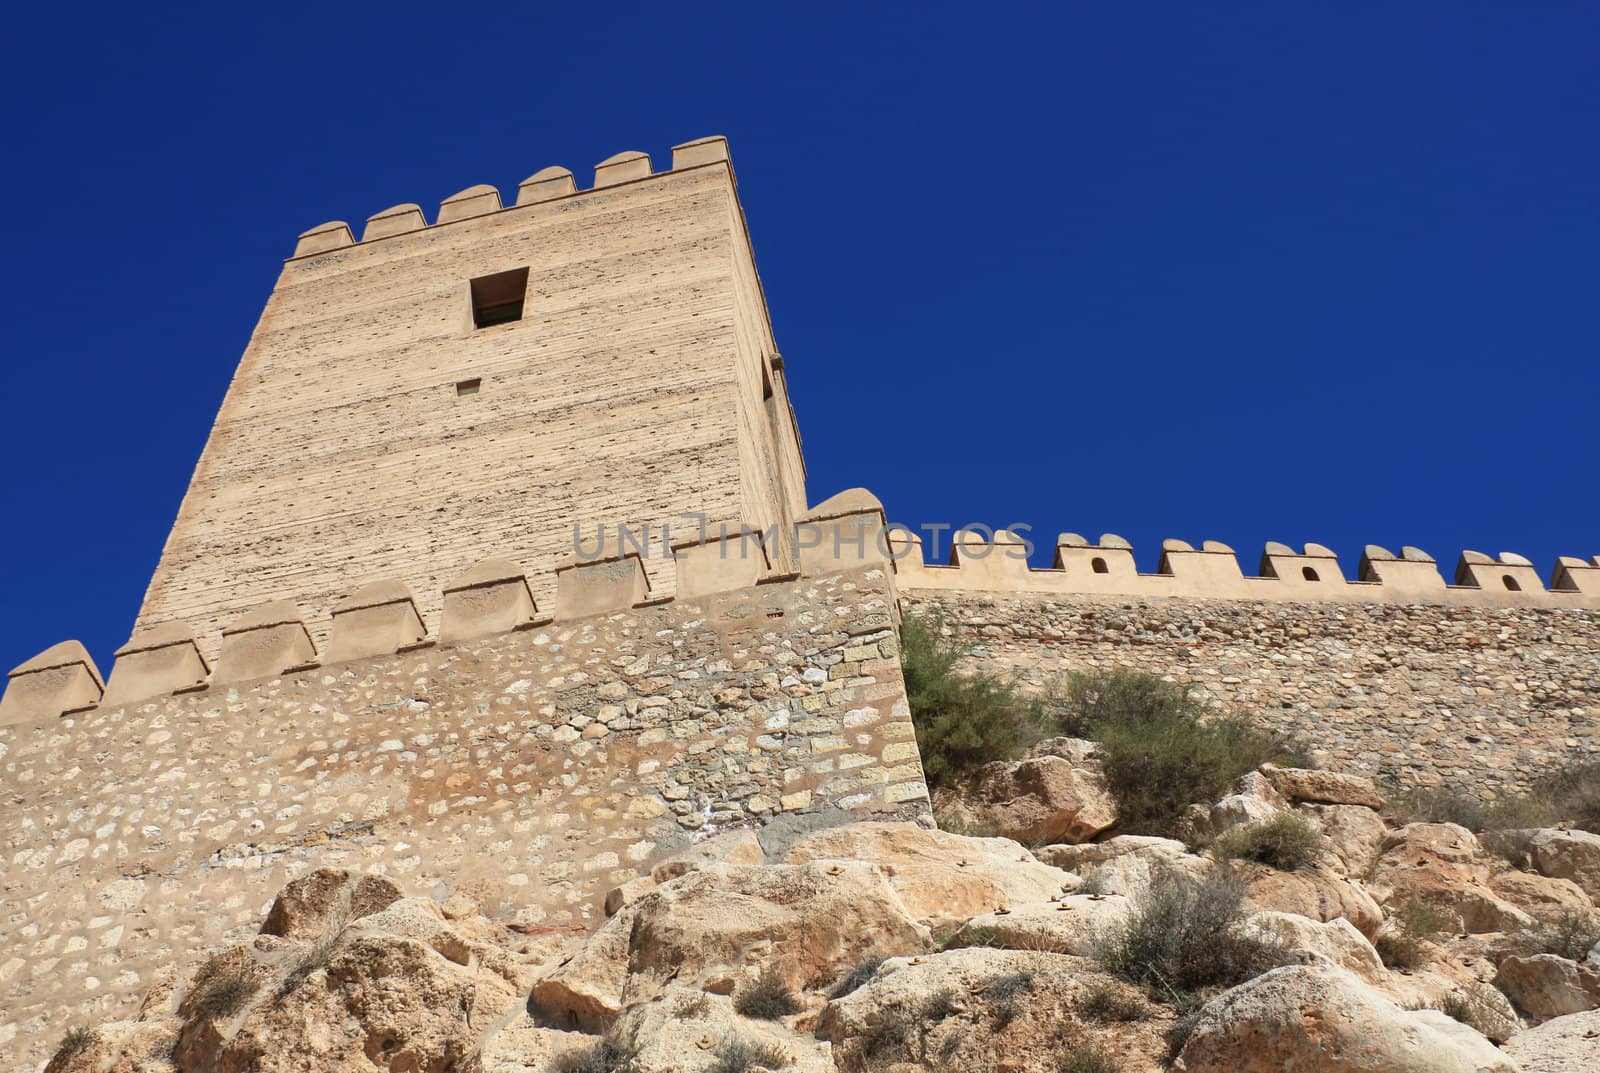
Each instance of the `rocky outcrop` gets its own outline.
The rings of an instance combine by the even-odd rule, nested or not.
[[[958,926],[975,916],[1004,907],[1044,901],[1076,883],[1076,877],[1042,863],[1016,843],[1008,839],[967,837],[905,823],[865,822],[818,831],[793,843],[785,855],[786,863],[801,864],[824,860],[866,860],[877,864],[914,918],[935,930]]]
[[[1044,951],[1085,956],[1093,955],[1100,939],[1127,918],[1132,903],[1129,898],[1116,895],[1067,895],[1046,903],[1034,903],[1009,910],[975,916],[956,936],[956,941],[982,939],[989,945],[1020,950]]]
[[[1511,956],[1501,961],[1494,983],[1525,1013],[1540,1021],[1569,1014],[1584,1012],[1600,1006],[1600,972],[1553,954],[1539,954],[1526,957]]]
[[[1361,875],[1379,855],[1388,830],[1381,816],[1370,808],[1357,805],[1340,805],[1304,804],[1297,807],[1297,811],[1316,822],[1322,830],[1332,855],[1349,875]]]
[[[935,803],[938,814],[957,817],[976,830],[988,831],[1029,845],[1084,842],[1112,826],[1117,820],[1116,805],[1098,768],[1057,755],[1033,755],[1019,761],[997,761],[984,766],[975,776],[938,792]]]
[[[1271,971],[1221,995],[1203,1008],[1174,1066],[1186,1073],[1282,1073],[1283,1069],[1320,1073],[1517,1073],[1516,1067],[1483,1036],[1441,1013],[1429,1010],[1406,1011],[1347,971],[1325,966],[1292,966]]]
[[[1383,913],[1377,902],[1358,882],[1345,878],[1328,866],[1319,864],[1299,871],[1285,872],[1258,865],[1241,865],[1239,869],[1247,881],[1249,903],[1254,909],[1286,912],[1322,922],[1344,918],[1370,940],[1375,937],[1383,922]]]
[[[1298,914],[1269,911],[1252,913],[1244,925],[1245,932],[1284,947],[1302,964],[1335,966],[1351,972],[1369,982],[1381,981],[1386,974],[1378,953],[1365,936],[1343,917],[1322,923]]]
[[[660,886],[611,918],[581,949],[533,986],[531,1008],[556,1024],[600,1031],[626,1006],[656,997],[670,981],[725,993],[766,970],[793,988],[825,986],[866,957],[922,951],[930,945],[930,932],[913,917],[878,866],[861,861],[821,860],[802,865],[749,866],[713,865],[693,871]]]
[[[973,948],[887,961],[866,985],[829,1003],[819,1019],[818,1036],[831,1040],[840,1073],[859,1073],[896,1068],[896,1062],[911,1070],[935,1068],[975,1073],[1054,1069],[1060,1051],[1063,1025],[1072,1023],[1085,995],[1093,986],[1116,987],[1092,962],[1059,954]],[[1123,1026],[1100,1040],[1110,1054],[1131,1069],[1153,1068],[1163,1048],[1160,1032],[1171,1016],[1157,1011],[1150,1022]]]
[[[290,882],[277,895],[261,928],[262,934],[294,939],[314,939],[321,935],[333,920],[339,926],[383,909],[403,897],[400,887],[386,877],[369,874],[356,874],[342,870],[322,869]]]
[[[1576,1073],[1600,1068],[1600,1011],[1590,1011],[1558,1017],[1518,1034],[1506,1043],[1504,1050],[1518,1065],[1522,1073]]]
[[[1412,823],[1391,834],[1384,842],[1376,873],[1376,886],[1391,906],[1412,898],[1448,909],[1459,918],[1462,930],[1470,933],[1505,932],[1531,927],[1534,918],[1494,892],[1488,882],[1500,866],[1483,851],[1475,836],[1465,828],[1451,823]]]
[[[1185,844],[1176,840],[1158,837],[1122,835],[1097,843],[1046,846],[1036,852],[1041,860],[1080,875],[1084,891],[1133,897],[1145,891],[1156,877],[1166,875],[1197,875],[1209,867],[1210,861],[1189,852]]]
[[[1383,809],[1385,801],[1374,782],[1368,778],[1321,769],[1287,768],[1266,764],[1261,767],[1260,772],[1280,795],[1288,801],[1335,805],[1359,806],[1374,810]]]
[[[1544,829],[1534,833],[1529,840],[1529,856],[1534,869],[1546,876],[1571,880],[1581,887],[1593,902],[1600,905],[1600,835],[1580,830]]]

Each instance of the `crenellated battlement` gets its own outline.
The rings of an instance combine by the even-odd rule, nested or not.
[[[650,156],[640,150],[620,152],[595,165],[593,186],[581,191],[571,170],[560,166],[545,167],[519,183],[514,203],[505,205],[497,188],[488,184],[473,185],[443,200],[431,226],[419,204],[408,203],[392,206],[367,218],[359,241],[360,245],[504,211],[514,210],[665,174],[654,172]],[[359,244],[349,223],[336,219],[302,232],[290,260],[321,255]],[[727,143],[723,136],[708,136],[672,147],[672,173],[717,163],[733,169]]]
[[[1506,551],[1495,557],[1469,550],[1461,554],[1452,582],[1447,583],[1432,555],[1409,545],[1396,554],[1378,545],[1367,545],[1353,578],[1343,570],[1333,550],[1310,542],[1299,552],[1278,541],[1265,544],[1257,576],[1245,575],[1233,547],[1208,539],[1198,547],[1179,539],[1164,540],[1157,573],[1139,573],[1131,544],[1116,534],[1104,534],[1094,544],[1075,532],[1058,536],[1051,568],[1030,568],[1024,538],[1006,529],[987,535],[965,529],[955,534],[947,564],[926,563],[920,537],[908,530],[894,527],[887,532],[901,588],[989,592],[1305,602],[1458,604],[1463,606],[1600,609],[1600,558],[1559,557],[1552,573],[1553,585],[1547,589],[1531,561]]]
[[[775,572],[762,535],[746,530],[705,532],[704,538],[673,542],[674,593],[653,593],[641,549],[617,540],[604,541],[594,555],[572,558],[554,568],[556,598],[549,614],[538,606],[528,574],[517,563],[497,558],[481,562],[443,588],[438,629],[431,632],[410,585],[394,578],[363,583],[330,607],[332,627],[326,645],[319,651],[300,603],[280,599],[249,611],[223,627],[221,653],[211,661],[190,624],[173,622],[144,625],[117,651],[110,677],[103,680],[91,656],[78,641],[62,641],[12,670],[0,706],[0,725],[33,721],[247,681],[549,625],[710,596],[737,590],[889,564],[877,551],[883,526],[882,508],[872,495],[856,488],[832,498],[807,513],[798,523],[811,536],[800,543],[801,572]]]

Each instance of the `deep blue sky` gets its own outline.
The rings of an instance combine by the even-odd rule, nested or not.
[[[6,146],[1,451],[6,479],[0,546],[0,662],[9,667],[65,636],[84,639],[104,669],[127,632],[233,368],[297,232],[332,217],[355,221],[402,200],[426,206],[476,181],[508,188],[544,164],[567,164],[587,183],[596,160],[641,147],[664,169],[670,144],[713,132],[728,135],[805,441],[812,501],[864,484],[902,521],[1029,522],[1046,546],[1060,529],[1125,534],[1152,570],[1163,536],[1229,541],[1251,572],[1264,540],[1329,543],[1352,572],[1363,543],[1424,546],[1450,571],[1461,547],[1524,552],[1546,572],[1555,554],[1599,554],[1600,250],[1600,7],[1590,3],[870,5],[628,4],[371,6],[209,5],[178,13],[130,5],[34,5],[10,11],[1,72]]]

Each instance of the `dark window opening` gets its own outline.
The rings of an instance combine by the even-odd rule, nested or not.
[[[457,397],[477,394],[481,386],[481,378],[474,378],[457,382],[455,387]]]
[[[1092,560],[1092,569],[1095,574],[1107,574],[1109,571],[1108,564],[1104,558],[1097,557]]]
[[[1502,578],[1507,591],[1521,591],[1521,586],[1512,576],[1507,575]]]
[[[517,321],[522,318],[528,273],[528,268],[521,268],[473,279],[470,284],[474,326],[480,328]]]
[[[1314,568],[1307,566],[1302,568],[1302,572],[1303,578],[1307,581],[1315,582],[1320,580],[1318,573]]]

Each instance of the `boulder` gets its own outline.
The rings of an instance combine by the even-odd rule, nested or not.
[[[629,1073],[702,1073],[731,1042],[761,1049],[771,1048],[785,1059],[781,1073],[836,1073],[829,1047],[809,1035],[801,1036],[781,1024],[747,1019],[736,1014],[728,997],[673,986],[651,1001],[629,1007],[607,1033],[607,1041],[631,1056],[626,1068]],[[586,1044],[567,1050],[567,1055],[580,1056],[605,1044],[591,1038]]]
[[[432,903],[399,902],[343,931],[330,943],[288,941],[262,936],[250,947],[233,947],[209,964],[190,987],[180,1009],[185,1024],[175,1054],[178,1073],[303,1073],[307,1070],[377,1068],[437,1073],[460,1067],[472,1053],[481,1029],[523,1001],[518,973],[496,969],[493,962],[510,955],[499,951],[489,960],[475,944],[452,931]],[[207,997],[220,973],[252,981],[238,1006],[213,1011]]]
[[[1358,883],[1341,876],[1326,864],[1319,864],[1293,872],[1284,872],[1261,865],[1244,864],[1238,866],[1247,883],[1249,904],[1254,909],[1293,913],[1322,923],[1343,917],[1370,940],[1375,937],[1383,922],[1382,910],[1370,894]]]
[[[1259,771],[1281,796],[1289,801],[1336,805],[1358,806],[1380,811],[1386,804],[1375,783],[1369,778],[1326,770],[1278,767],[1271,764],[1264,764]]]
[[[1178,834],[1187,841],[1198,845],[1205,844],[1238,827],[1250,826],[1270,819],[1288,807],[1288,802],[1259,771],[1251,771],[1237,780],[1233,791],[1212,805],[1197,804],[1190,806],[1178,823]]]
[[[1002,913],[988,913],[973,918],[956,936],[956,942],[981,936],[988,940],[985,944],[1009,949],[1054,952],[1088,957],[1094,955],[1097,938],[1125,920],[1131,908],[1131,899],[1116,895],[1065,895],[1055,902],[1033,903]]]
[[[1533,834],[1529,846],[1530,860],[1535,870],[1546,876],[1571,880],[1581,887],[1595,904],[1600,905],[1600,835],[1580,830],[1544,829]]]
[[[1078,874],[1082,882],[1077,892],[1135,897],[1144,892],[1156,878],[1166,875],[1198,876],[1210,867],[1209,859],[1189,853],[1186,846],[1176,840],[1144,836],[1118,836],[1104,842],[1044,847],[1037,852],[1041,859]]]
[[[829,1003],[818,1019],[817,1035],[832,1042],[834,1058],[841,1073],[935,1069],[976,1073],[1055,1070],[1064,1025],[1071,1024],[1084,995],[1093,987],[1116,989],[1117,985],[1085,959],[1050,953],[971,948],[886,961],[866,985]],[[1123,1025],[1100,1040],[1124,1069],[1154,1069],[1163,1053],[1162,1031],[1171,1015],[1154,1009],[1151,1021]]]
[[[1369,808],[1356,805],[1301,804],[1296,810],[1318,824],[1327,840],[1330,852],[1349,875],[1361,875],[1379,855],[1381,846],[1389,831],[1381,816]]]
[[[1600,1068],[1600,1009],[1558,1017],[1520,1033],[1506,1043],[1504,1052],[1516,1062],[1523,1073],[1576,1073]]]
[[[1019,844],[1003,838],[976,838],[923,828],[913,823],[863,822],[818,831],[792,843],[784,859],[791,865],[823,860],[864,860],[877,864],[914,918],[935,930],[958,926],[976,915],[1004,907],[1043,901],[1077,883],[1075,877],[1042,863]]]
[[[1381,982],[1386,975],[1381,959],[1370,941],[1345,918],[1341,917],[1325,922],[1316,921],[1302,915],[1273,911],[1260,911],[1251,914],[1244,924],[1244,930],[1264,940],[1277,943],[1288,949],[1301,964],[1329,965],[1348,970],[1370,983]]]
[[[651,871],[650,876],[658,885],[700,868],[717,864],[754,865],[764,863],[764,852],[754,831],[747,828],[723,833],[701,841],[657,864]]]
[[[1594,909],[1593,903],[1584,890],[1571,880],[1509,869],[1491,877],[1488,886],[1494,894],[1536,917],[1557,915],[1565,911],[1589,912]]]
[[[1393,905],[1414,898],[1451,910],[1460,920],[1462,929],[1470,933],[1507,932],[1533,926],[1533,917],[1498,895],[1489,886],[1490,877],[1500,868],[1497,862],[1483,851],[1475,836],[1465,828],[1451,823],[1412,823],[1387,836],[1376,870],[1375,885],[1387,904]]]
[[[1116,807],[1102,774],[1092,767],[1077,766],[1070,760],[1056,755],[1040,755],[1016,761],[996,761],[981,767],[974,777],[939,792],[938,813],[959,815],[974,827],[1031,845],[1084,842],[1115,824],[1117,818]]]
[[[1406,1011],[1347,971],[1329,966],[1292,966],[1273,970],[1219,996],[1202,1009],[1173,1067],[1188,1073],[1282,1073],[1283,1069],[1310,1073],[1517,1073],[1516,1067],[1480,1034],[1443,1014],[1430,1010]]]
[[[1569,1014],[1582,1012],[1600,1007],[1600,972],[1553,954],[1539,954],[1526,957],[1511,956],[1501,962],[1494,982],[1523,1012],[1540,1021]]]
[[[401,898],[403,892],[392,880],[382,876],[330,869],[321,869],[290,882],[278,894],[261,929],[262,934],[294,939],[315,939],[332,923],[335,927],[378,911]]]
[[[535,984],[529,1007],[558,1026],[572,1025],[596,1032],[612,1022],[625,1005],[654,998],[670,982],[723,991],[763,971],[775,972],[791,989],[825,987],[866,957],[921,951],[930,946],[930,932],[913,917],[878,866],[858,861],[823,860],[801,865],[754,866],[710,865],[661,885],[608,920],[585,945]]]

